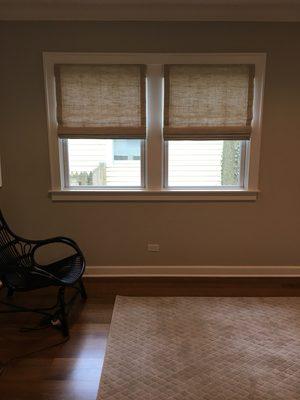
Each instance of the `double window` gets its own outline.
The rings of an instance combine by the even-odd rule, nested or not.
[[[53,193],[95,192],[100,193],[119,192],[163,193],[202,193],[253,193],[257,191],[261,111],[265,56],[261,54],[202,55],[138,54],[91,54],[45,53],[44,58],[48,116],[50,156]]]

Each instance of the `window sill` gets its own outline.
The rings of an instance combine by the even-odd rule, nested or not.
[[[243,190],[239,189],[235,190],[178,190],[169,190],[153,191],[140,189],[124,190],[76,190],[67,189],[63,190],[53,190],[49,192],[53,201],[118,201],[156,202],[182,202],[217,201],[256,201],[259,191],[257,190]]]

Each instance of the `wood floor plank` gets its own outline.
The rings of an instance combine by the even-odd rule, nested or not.
[[[300,277],[104,277],[98,278],[90,277],[86,277],[84,281],[87,288],[91,296],[95,298],[100,297],[106,297],[112,300],[115,295],[136,296],[255,296],[300,296]]]

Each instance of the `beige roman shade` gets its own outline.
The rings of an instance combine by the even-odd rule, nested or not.
[[[85,136],[108,138],[145,138],[146,134],[145,87],[145,65],[102,65],[68,64],[62,65],[57,63],[55,70],[57,109],[57,132],[60,137]]]
[[[223,139],[240,140],[250,140],[253,103],[254,79],[255,65],[197,65],[191,64],[189,65],[166,65],[164,71],[165,87],[164,122],[164,139],[169,140],[219,140]]]

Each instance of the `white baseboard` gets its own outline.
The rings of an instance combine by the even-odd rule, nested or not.
[[[85,276],[92,277],[300,277],[300,266],[87,266],[85,273]]]

